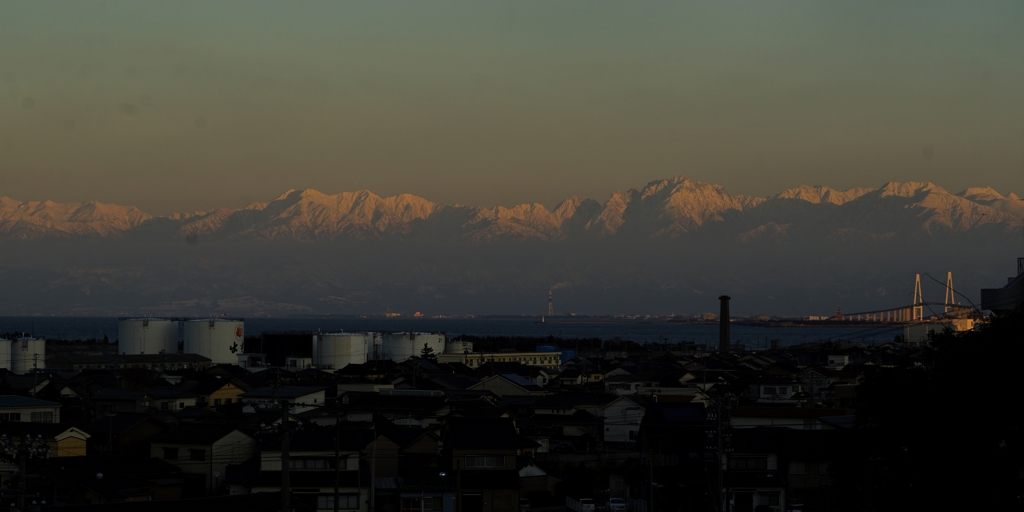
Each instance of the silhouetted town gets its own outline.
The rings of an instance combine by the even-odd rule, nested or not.
[[[930,331],[925,342],[897,339],[881,345],[821,342],[755,351],[729,344],[729,321],[721,321],[721,343],[713,347],[691,343],[640,344],[619,340],[570,340],[462,336],[451,340],[441,333],[355,333],[267,332],[245,337],[242,319],[122,318],[116,354],[111,341],[47,341],[13,335],[0,343],[0,427],[3,449],[3,506],[16,510],[318,510],[486,512],[565,509],[578,511],[719,510],[743,511],[842,510],[863,506],[850,493],[869,499],[886,491],[885,484],[851,487],[847,474],[861,462],[857,453],[884,422],[872,391],[889,378],[937,371],[936,355],[972,336],[998,344],[1002,332],[1019,333],[1019,313],[1010,313],[984,330],[962,333]],[[722,318],[728,318],[728,297],[722,297]]]

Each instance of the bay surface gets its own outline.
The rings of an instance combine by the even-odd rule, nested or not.
[[[718,345],[718,325],[636,321],[620,321],[612,322],[577,320],[539,322],[536,318],[498,317],[463,319],[367,318],[253,318],[244,320],[246,336],[255,336],[265,331],[319,331],[444,332],[450,337],[463,335],[541,338],[554,337],[569,340],[577,339],[630,340],[641,343],[669,342],[674,343],[682,341]],[[743,343],[748,350],[768,348],[771,340],[778,340],[779,346],[784,347],[815,341],[842,341],[875,344],[890,342],[897,335],[902,334],[902,328],[864,326],[853,327],[769,327],[732,324],[731,336],[734,343]],[[21,332],[48,339],[101,339],[106,335],[112,342],[118,336],[118,317],[0,317],[0,334]]]

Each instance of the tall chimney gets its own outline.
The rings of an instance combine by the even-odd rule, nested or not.
[[[553,304],[552,297],[553,293],[552,290],[549,290],[548,299],[548,306],[547,315],[552,317],[553,313]]]
[[[724,295],[719,297],[720,301],[720,330],[719,351],[722,355],[728,353],[730,345],[730,313],[729,306],[730,296]]]

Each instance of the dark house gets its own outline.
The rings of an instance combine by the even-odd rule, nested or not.
[[[165,424],[150,415],[142,413],[118,413],[101,416],[83,427],[84,431],[90,435],[87,445],[87,451],[88,455],[121,456],[132,455],[145,458],[149,458],[149,446],[150,440],[165,428]]]
[[[641,466],[628,481],[628,498],[642,501],[646,504],[653,502],[655,510],[709,510],[715,507],[715,442],[714,437],[716,424],[709,422],[703,405],[694,403],[675,403],[653,402],[648,405],[637,435],[637,444],[641,452]]]
[[[111,457],[75,457],[62,459],[59,465],[49,464],[38,469],[41,479],[29,480],[30,492],[47,497],[47,502],[57,504],[76,503],[109,505],[122,502],[142,502],[151,503],[164,500],[176,500],[186,497],[196,497],[203,493],[202,478],[187,476],[176,466],[160,460],[140,457]]]
[[[521,485],[517,469],[517,458],[524,449],[533,449],[537,444],[519,435],[513,421],[508,419],[453,419],[447,422],[442,442],[442,457],[449,471],[454,471],[459,482],[456,500],[461,502],[461,512],[512,512],[517,510]]]

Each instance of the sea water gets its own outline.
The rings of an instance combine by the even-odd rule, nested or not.
[[[564,320],[541,322],[535,317],[495,317],[450,319],[325,317],[321,318],[252,318],[244,320],[246,336],[255,336],[265,331],[316,331],[445,332],[450,338],[462,335],[538,338],[554,337],[569,340],[577,339],[629,340],[641,343],[688,342],[718,346],[719,325],[710,323],[697,324],[657,321]],[[732,343],[742,343],[748,351],[769,348],[773,339],[782,347],[818,341],[839,341],[872,344],[891,342],[903,329],[889,326],[826,327],[796,326],[773,327],[732,324],[731,330]],[[115,317],[0,317],[0,333],[25,333],[40,338],[80,340],[109,338],[113,342],[117,337],[119,320]]]

